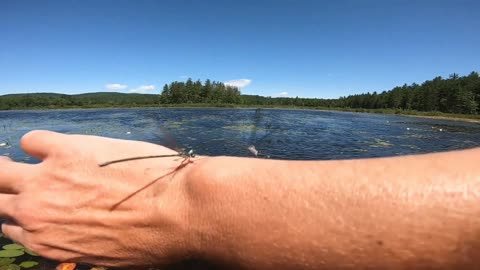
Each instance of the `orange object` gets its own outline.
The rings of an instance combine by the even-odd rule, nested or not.
[[[76,267],[76,263],[59,263],[61,264],[57,265],[56,270],[74,270]]]

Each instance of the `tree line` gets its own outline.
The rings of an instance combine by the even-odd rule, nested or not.
[[[431,80],[424,81],[421,85],[414,83],[410,85],[405,84],[402,86],[396,87],[389,91],[384,91],[380,93],[375,92],[339,98],[337,106],[341,107],[375,109],[387,108],[392,109],[411,110],[424,111],[428,112],[433,111],[448,113],[465,114],[477,114],[480,110],[479,104],[480,100],[480,78],[478,72],[472,72],[467,76],[460,77],[456,72],[445,79],[439,76]]]
[[[103,92],[92,93],[73,95],[50,93],[13,94],[0,96],[0,110],[23,109],[47,109],[70,108],[89,108],[112,107],[125,107],[148,106],[158,106],[160,99],[159,94],[130,94]]]
[[[161,103],[170,104],[196,104],[200,103],[215,104],[241,104],[241,95],[239,90],[237,87],[226,85],[221,82],[212,81],[208,78],[204,84],[199,80],[194,82],[190,77],[186,82],[179,82],[177,81],[164,85],[161,95]]]
[[[462,77],[454,73],[445,79],[439,76],[431,80],[427,80],[420,85],[415,83],[396,87],[388,91],[359,94],[333,99],[289,98],[273,98],[257,96],[242,96],[243,103],[247,105],[277,105],[326,108],[365,109],[387,109],[408,111],[410,110],[428,112],[438,112],[460,114],[478,114],[480,111],[480,78],[478,72],[472,72],[468,75]]]
[[[161,94],[133,94],[111,93],[107,92],[72,95],[44,93],[28,94],[17,94],[0,96],[0,110],[41,108],[124,107],[160,106],[189,105],[200,104],[212,106],[281,106],[319,108],[368,109],[389,109],[396,110],[452,113],[461,114],[478,114],[480,110],[480,78],[478,72],[472,72],[466,76],[460,76],[454,73],[447,78],[437,77],[419,84],[415,84],[399,86],[387,91],[352,95],[335,99],[331,99],[275,97],[267,97],[255,95],[242,95],[238,88],[219,82],[208,80],[204,81],[188,79],[185,83],[176,81],[164,86]]]

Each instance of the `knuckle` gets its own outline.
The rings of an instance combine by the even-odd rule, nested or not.
[[[18,220],[20,215],[22,214],[22,212],[21,199],[16,199],[18,200],[14,200],[10,208],[15,217],[15,220]]]
[[[30,205],[30,203],[26,202],[23,200],[18,200],[14,205],[13,210],[14,208],[15,221],[16,219],[18,223],[25,225],[32,224],[37,224],[41,221],[40,217],[39,212],[34,210]]]
[[[15,212],[15,219],[18,223],[23,225],[28,224],[30,220],[28,215],[22,210]]]
[[[8,238],[12,239],[11,236],[12,236],[10,231],[9,231],[8,227],[5,226],[5,223],[2,223],[1,225],[1,229],[2,233],[4,233]]]

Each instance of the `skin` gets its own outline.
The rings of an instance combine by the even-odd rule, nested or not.
[[[179,157],[139,160],[98,167],[101,162],[135,156],[176,153],[170,149],[149,143],[80,135],[67,135],[45,131],[36,131],[26,134],[21,141],[22,150],[43,161],[34,165],[15,162],[6,158],[0,159],[0,216],[10,221],[2,225],[3,233],[43,256],[60,261],[81,262],[97,265],[122,267],[143,266],[164,266],[180,261],[195,258],[231,269],[477,269],[480,261],[480,149],[403,157],[332,161],[288,161],[227,157],[200,157],[186,161]]]

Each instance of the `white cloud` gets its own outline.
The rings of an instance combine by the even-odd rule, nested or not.
[[[156,90],[154,85],[143,85],[141,86],[137,87],[139,88],[130,89],[130,92],[137,93],[145,93]]]
[[[287,97],[288,96],[288,92],[284,91],[279,93],[278,92],[277,96],[282,97]]]
[[[128,86],[128,85],[112,83],[113,84],[106,84],[105,87],[106,89],[111,90],[123,90],[127,88]]]
[[[190,77],[186,75],[181,75],[183,76],[178,76],[182,79],[187,79]]]
[[[237,80],[232,80],[225,82],[225,85],[234,87],[243,88],[251,84],[252,80],[248,79],[239,79]]]

